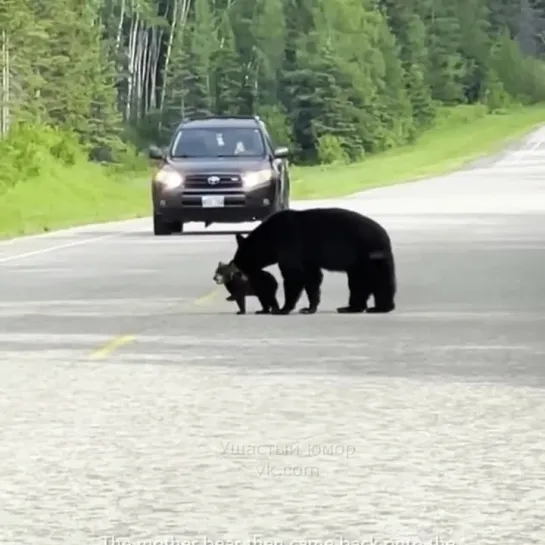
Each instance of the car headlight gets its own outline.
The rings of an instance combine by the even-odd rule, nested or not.
[[[174,170],[168,169],[162,169],[158,172],[157,172],[154,178],[155,183],[162,185],[165,189],[174,189],[182,185],[184,180],[182,175],[178,172]]]
[[[242,180],[245,187],[249,188],[265,184],[271,180],[273,173],[271,169],[264,169],[264,170],[249,172],[242,175]]]

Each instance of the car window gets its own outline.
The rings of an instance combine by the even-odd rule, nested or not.
[[[238,127],[217,129],[211,128],[189,128],[180,130],[176,136],[172,150],[172,158],[196,158],[201,157],[205,158],[222,157],[262,157],[266,153],[262,135],[259,129]]]

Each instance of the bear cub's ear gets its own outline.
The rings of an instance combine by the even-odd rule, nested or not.
[[[240,245],[245,239],[243,235],[237,232],[235,236],[236,238],[237,245]]]

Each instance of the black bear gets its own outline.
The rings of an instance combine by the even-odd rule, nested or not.
[[[229,293],[228,301],[236,301],[239,310],[237,314],[246,314],[246,306],[245,301],[247,296],[257,296],[262,306],[262,310],[256,312],[256,314],[267,314],[271,312],[278,312],[279,306],[276,297],[278,283],[274,277],[270,272],[262,270],[258,271],[249,278],[237,269],[233,263],[224,263],[220,261],[217,267],[213,278],[216,283],[224,285]]]
[[[294,310],[304,288],[309,299],[309,307],[301,309],[301,313],[315,313],[320,303],[320,288],[323,277],[322,269],[334,272],[345,272],[348,277],[349,298],[348,305],[337,309],[338,313],[386,313],[395,309],[395,298],[397,287],[394,257],[390,238],[385,228],[372,219],[353,211],[340,208],[316,208],[304,210],[285,210],[277,212],[268,217],[245,238],[237,233],[236,238],[238,247],[233,258],[235,266],[247,276],[270,265],[277,264],[283,277],[285,297],[284,306],[278,310],[278,314],[288,314]],[[371,294],[374,298],[375,307],[367,308],[367,302]]]

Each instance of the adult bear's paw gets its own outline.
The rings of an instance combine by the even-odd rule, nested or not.
[[[309,307],[300,308],[298,312],[301,314],[314,314],[317,312],[317,308]]]
[[[391,306],[380,307],[374,306],[376,307],[371,307],[366,310],[367,313],[388,313],[394,310],[395,310],[395,305],[389,305]]]
[[[358,307],[344,306],[346,307],[341,307],[337,308],[337,313],[345,314],[354,313],[362,313],[366,311],[366,307]]]

